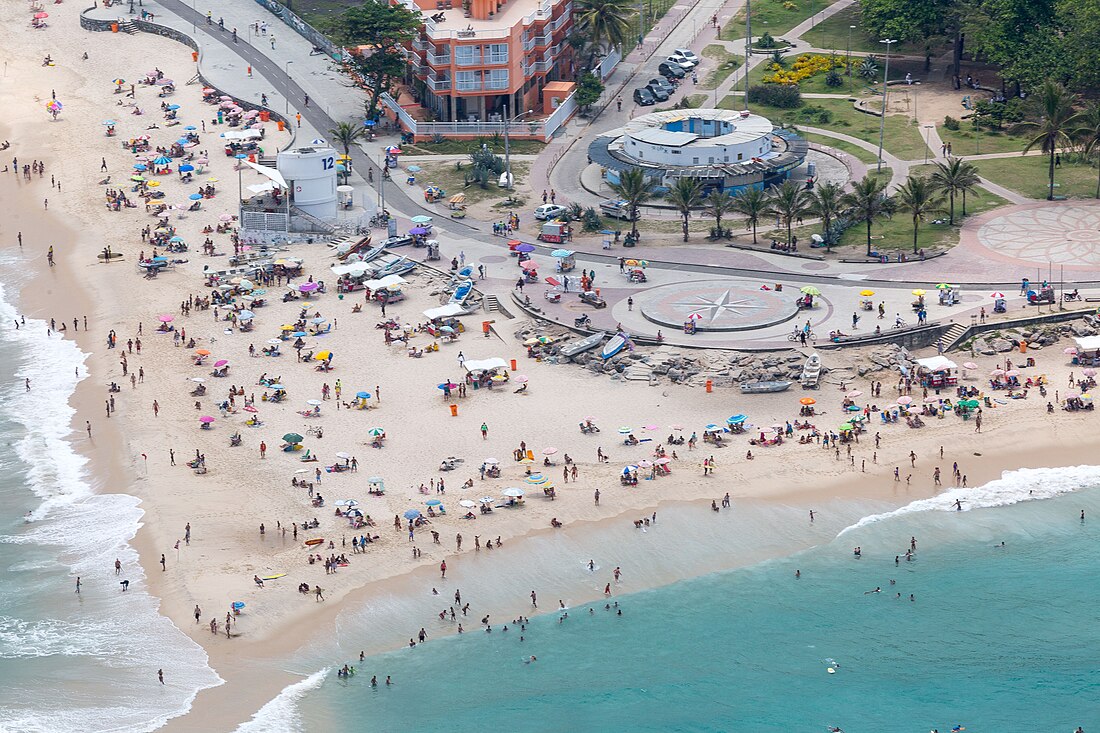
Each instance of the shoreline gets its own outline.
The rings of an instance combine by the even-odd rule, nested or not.
[[[149,370],[149,383],[135,391],[123,382],[119,412],[107,425],[93,388],[121,378],[114,351],[99,351],[91,334],[75,334],[91,371],[74,392],[74,445],[91,459],[90,478],[96,490],[138,496],[144,515],[133,543],[162,614],[202,647],[224,684],[200,692],[187,713],[168,722],[164,730],[219,729],[242,722],[299,676],[284,669],[305,648],[324,645],[346,612],[354,613],[376,597],[423,598],[440,560],[446,558],[456,580],[470,567],[488,578],[499,564],[535,560],[542,543],[591,543],[654,511],[690,518],[704,528],[710,516],[708,501],[730,491],[736,503],[775,517],[841,502],[901,505],[935,494],[930,474],[938,444],[951,445],[943,463],[959,460],[973,488],[1012,468],[1079,464],[1071,455],[1092,447],[1083,414],[1040,415],[1038,400],[989,411],[985,438],[971,435],[973,425],[952,417],[917,431],[890,425],[877,470],[864,474],[815,445],[760,449],[754,462],[743,460],[743,441],[720,453],[716,477],[702,479],[695,463],[711,452],[708,446],[676,463],[673,475],[626,491],[617,485],[617,468],[646,454],[623,447],[612,434],[614,424],[690,419],[692,425],[732,403],[749,407],[762,424],[790,413],[795,393],[753,399],[673,385],[617,385],[575,367],[524,363],[539,384],[523,397],[479,394],[461,402],[461,416],[446,424],[445,404],[421,393],[452,372],[456,347],[444,347],[448,364],[425,374],[399,352],[383,351],[367,316],[344,331],[363,336],[362,343],[340,343],[343,379],[385,385],[377,419],[394,433],[393,446],[377,452],[356,446],[371,464],[362,475],[386,474],[389,497],[372,504],[383,540],[332,582],[304,562],[300,545],[276,537],[275,522],[317,513],[330,540],[342,531],[326,509],[316,511],[286,485],[295,464],[278,453],[261,464],[254,449],[259,433],[236,455],[226,445],[226,427],[204,444],[182,384],[190,373],[186,349],[174,349],[149,329],[145,354],[131,359]],[[198,222],[177,222],[194,246],[190,265],[150,283],[138,280],[130,261],[143,244],[136,238],[139,212],[104,213],[94,186],[95,157],[111,155],[111,170],[120,171],[116,140],[89,136],[100,116],[112,111],[108,79],[88,68],[86,78],[58,68],[57,88],[70,104],[60,123],[39,123],[25,90],[12,99],[14,137],[21,148],[48,151],[51,172],[64,171],[67,186],[47,221],[65,211],[79,231],[60,220],[49,236],[71,236],[70,245],[59,245],[58,266],[39,273],[18,295],[20,305],[49,317],[87,312],[95,333],[117,328],[123,343],[139,322],[152,323],[157,313],[175,313],[175,302],[206,290],[198,286]],[[578,415],[591,408],[608,432],[582,445],[583,478],[572,488],[562,483],[556,503],[533,497],[522,512],[503,511],[463,526],[453,515],[439,527],[506,538],[503,550],[479,555],[424,544],[422,560],[410,560],[404,536],[388,528],[387,514],[425,499],[414,487],[429,478],[443,449],[468,456],[453,484],[471,472],[480,454],[505,450],[504,442],[522,438],[535,447],[579,445],[572,414],[561,415],[563,402]],[[628,593],[813,548],[819,539],[809,536],[769,555],[740,550],[715,557],[685,577],[681,567],[644,578],[628,567]],[[203,310],[176,323],[220,346],[252,391],[251,377],[272,362],[249,360],[243,345],[282,320],[266,316],[256,336],[233,340]],[[249,602],[238,637],[227,642],[190,622],[194,604],[216,617],[237,597]],[[116,39],[121,64],[143,50],[164,51],[164,68],[186,68],[185,51],[172,41],[145,37]],[[370,424],[336,410],[325,442],[313,446],[327,452]],[[887,456],[903,463],[910,448],[918,453],[917,483],[907,488],[892,481]],[[164,572],[155,570],[160,556],[182,538],[184,522],[195,524],[194,542]],[[195,444],[211,454],[212,476],[194,477],[182,464]],[[323,605],[292,593],[291,581],[324,582],[332,600]],[[437,283],[416,276],[403,312],[421,310]],[[325,275],[330,257],[322,244],[294,248],[307,259],[308,272]],[[299,427],[301,418],[263,406],[274,436]],[[257,592],[248,576],[277,570],[293,574],[283,585]],[[520,594],[492,600],[492,613],[505,616],[528,611]],[[1059,349],[1034,352],[1058,384],[1065,384]],[[294,372],[295,399],[314,394],[324,376]],[[113,266],[85,263],[107,242],[128,259]],[[378,640],[379,651],[398,648],[424,621],[411,618],[408,629]],[[346,477],[322,487],[365,498],[365,486]],[[316,306],[349,324],[348,303],[326,298]],[[27,190],[12,197],[21,216],[39,204]],[[617,458],[611,465],[591,463],[598,440]],[[33,73],[33,51],[12,64],[14,75]],[[554,596],[554,588],[577,582],[563,575],[545,583],[539,594]],[[493,424],[493,443],[483,444],[474,431],[482,420]],[[95,425],[94,451],[81,437],[83,418]],[[179,448],[181,466],[168,469],[168,447]],[[515,342],[492,347],[508,356],[523,353]],[[475,482],[473,497],[506,485]],[[839,402],[833,386],[824,386],[814,397]],[[178,95],[184,107],[197,105],[193,88]],[[165,414],[156,419],[149,410],[152,399],[160,399]],[[603,506],[592,507],[593,488],[606,492]],[[486,349],[468,335],[458,348],[475,349]],[[566,522],[562,532],[547,528],[552,515]],[[286,358],[271,369],[300,368]],[[257,524],[266,520],[268,535],[258,538]],[[599,598],[599,584],[588,583],[587,592]],[[825,429],[836,420],[822,416],[816,420]],[[860,357],[828,354],[829,362]],[[519,467],[506,461],[505,470],[517,476]],[[86,40],[62,39],[72,49]],[[447,501],[467,496],[453,489]],[[272,302],[270,310],[293,311]],[[684,554],[694,549],[685,536]]]

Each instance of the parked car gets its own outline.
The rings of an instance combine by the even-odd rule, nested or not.
[[[534,214],[535,219],[540,220],[550,220],[567,213],[567,208],[563,206],[555,204],[544,204],[535,209]]]
[[[656,98],[648,88],[642,87],[640,88],[636,88],[633,93],[633,99],[635,103],[641,106],[651,106],[656,104]]]
[[[670,79],[682,79],[686,77],[686,72],[680,65],[663,62],[658,66],[658,73],[663,76]]]
[[[676,87],[668,80],[663,77],[658,76],[648,81],[647,85],[652,91],[655,86],[661,87],[665,92],[671,96],[675,91]]]
[[[698,66],[701,60],[691,49],[675,49],[671,56],[674,58],[679,58],[692,63],[694,66]]]
[[[670,94],[665,88],[659,85],[655,86],[651,85],[647,85],[644,89],[649,91],[657,101],[662,102],[668,101]]]
[[[694,69],[697,64],[680,57],[674,56],[670,56],[665,59],[665,62],[675,66],[678,66],[686,71]]]
[[[634,216],[627,202],[623,200],[605,200],[599,204],[601,213],[606,216],[628,221],[634,218],[640,218],[640,212],[637,211],[633,212]]]

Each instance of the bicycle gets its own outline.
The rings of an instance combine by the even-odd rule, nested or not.
[[[800,342],[804,331],[801,329],[795,329],[792,333],[788,334],[787,339],[791,342]],[[807,341],[812,341],[816,340],[816,333],[812,331],[805,332]]]

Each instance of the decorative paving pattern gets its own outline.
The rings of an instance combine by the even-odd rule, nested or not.
[[[1088,266],[1100,266],[1100,207],[1079,205],[1058,205],[1044,208],[1032,208],[996,217],[982,226],[977,233],[978,243],[1000,254],[1026,261],[1045,264]]]
[[[697,327],[699,331],[738,331],[764,328],[794,318],[798,312],[795,302],[796,293],[786,294],[760,290],[755,286],[721,280],[717,281],[685,282],[657,287],[635,296],[634,300],[640,311],[647,320],[667,327],[681,328],[691,314],[698,314]]]
[[[479,262],[486,264],[494,264],[508,261],[509,258],[505,256],[489,255],[490,256],[485,256],[479,259]]]

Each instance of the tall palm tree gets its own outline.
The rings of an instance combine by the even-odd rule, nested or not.
[[[611,189],[626,203],[630,211],[632,226],[631,230],[632,234],[636,239],[637,231],[638,207],[653,196],[653,184],[640,169],[631,168],[621,173],[619,183],[610,184]]]
[[[1055,158],[1059,151],[1072,143],[1071,135],[1080,120],[1074,108],[1077,99],[1076,95],[1068,91],[1059,83],[1047,80],[1037,94],[1031,98],[1032,113],[1039,119],[1025,121],[1015,124],[1014,130],[1032,135],[1022,153],[1026,153],[1036,146],[1049,157],[1049,183],[1047,200],[1054,200]]]
[[[605,43],[611,45],[623,44],[630,30],[631,18],[634,14],[634,8],[631,0],[580,0],[575,11],[575,21],[580,31],[589,37],[591,42],[592,56],[603,49]],[[590,59],[590,64],[594,59]]]
[[[809,211],[809,193],[800,185],[788,179],[779,184],[770,187],[770,195],[766,212],[775,215],[781,220],[787,231],[786,243],[790,244],[792,237],[792,223],[801,216]]]
[[[678,211],[682,218],[683,241],[688,242],[688,222],[692,209],[698,207],[702,202],[702,185],[698,180],[691,178],[679,178],[667,194],[667,199]]]
[[[1073,136],[1077,139],[1087,157],[1100,152],[1100,102],[1092,102],[1080,116],[1079,125],[1073,132]],[[1098,179],[1096,198],[1100,199],[1100,173]]]
[[[757,188],[745,188],[733,197],[731,211],[745,217],[745,229],[751,228],[753,233],[753,243],[757,244],[757,227],[761,218],[767,212],[768,198],[766,192]]]
[[[967,192],[972,192],[979,185],[979,178],[976,166],[957,157],[951,157],[945,162],[936,162],[936,169],[932,174],[930,180],[932,187],[936,190],[947,195],[949,202],[949,224],[954,225],[955,197],[958,193],[963,195],[963,216],[965,216],[965,196]]]
[[[831,225],[843,210],[842,200],[843,194],[841,186],[837,183],[830,182],[817,185],[810,195],[809,204],[809,211],[822,219],[823,232],[826,248],[831,251],[832,240],[830,234]]]
[[[918,239],[919,225],[929,215],[943,212],[943,196],[927,177],[909,175],[905,182],[896,192],[897,209],[911,213],[913,226],[913,254],[918,253]]]
[[[708,195],[704,201],[705,206],[704,213],[710,216],[714,217],[719,237],[721,236],[722,228],[722,218],[733,210],[734,199],[727,190],[714,190]]]
[[[842,198],[842,202],[852,219],[866,224],[867,248],[867,256],[871,257],[871,230],[874,222],[883,217],[888,217],[892,215],[896,207],[893,199],[886,194],[887,182],[870,175],[865,175],[863,179],[854,184],[852,190]]]
[[[344,149],[344,154],[349,156],[351,147],[365,134],[365,128],[350,122],[338,122],[336,127],[329,130],[328,133],[331,137],[333,142],[337,143]]]

